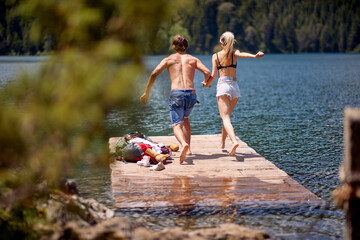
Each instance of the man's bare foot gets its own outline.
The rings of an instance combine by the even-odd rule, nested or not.
[[[182,151],[181,150],[179,161],[180,159],[180,163],[181,165],[184,161],[186,157],[186,152],[188,151],[189,147],[190,146],[186,144],[185,146],[184,144]]]
[[[228,155],[235,155],[236,149],[239,145],[238,143],[237,143],[233,145],[231,151]]]

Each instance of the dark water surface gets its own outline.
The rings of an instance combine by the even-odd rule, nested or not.
[[[232,116],[232,120],[236,135],[257,151],[315,194],[325,200],[327,204],[317,207],[306,206],[292,207],[264,207],[260,209],[253,207],[232,206],[227,208],[191,208],[175,209],[165,208],[116,210],[118,215],[141,219],[152,229],[160,229],[170,226],[178,226],[188,229],[216,226],[221,223],[232,222],[244,225],[251,228],[267,230],[274,239],[343,239],[344,213],[337,209],[332,198],[332,191],[341,184],[338,178],[338,170],[343,154],[343,112],[346,107],[360,107],[360,54],[305,54],[285,55],[267,54],[263,59],[238,59],[237,78],[240,86],[241,96]],[[167,70],[157,78],[151,92],[148,104],[144,107],[138,100],[146,85],[148,75],[137,79],[133,102],[119,110],[114,110],[108,117],[106,121],[108,137],[120,136],[133,131],[141,131],[150,136],[172,135],[167,103],[170,86]],[[218,113],[215,94],[216,81],[210,89],[201,88],[202,74],[197,73],[195,77],[195,86],[200,104],[196,105],[190,118],[193,134],[216,134],[221,132],[221,120]],[[78,184],[80,192],[86,197],[92,197],[112,208],[112,202],[108,167],[91,166],[84,161],[74,177]],[[17,68],[16,61],[10,62],[0,58],[0,82],[3,82],[15,73],[7,70]],[[164,56],[151,56],[144,59],[146,65],[150,72]],[[211,56],[197,56],[207,67],[211,69]],[[30,69],[35,66],[27,65]]]

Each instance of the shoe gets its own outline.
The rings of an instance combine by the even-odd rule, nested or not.
[[[143,166],[146,167],[150,167],[150,158],[145,158],[143,159],[144,163]]]
[[[137,165],[140,166],[144,166],[145,162],[145,160],[143,159],[139,161],[137,161]]]
[[[150,170],[153,171],[160,171],[164,169],[165,169],[165,167],[163,163],[161,162],[156,165],[151,167],[150,166]]]
[[[144,156],[142,160],[138,161],[137,160],[137,165],[146,167],[150,167],[150,157],[148,156]]]

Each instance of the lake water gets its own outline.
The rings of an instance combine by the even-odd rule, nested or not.
[[[338,176],[338,169],[343,157],[343,112],[346,107],[360,107],[360,54],[301,54],[287,55],[267,54],[263,59],[238,59],[237,78],[239,83],[241,94],[238,104],[232,115],[232,120],[236,135],[254,149],[311,191],[326,201],[323,206],[313,207],[254,208],[235,206],[226,209],[216,208],[199,208],[186,211],[178,211],[174,209],[135,209],[117,210],[117,215],[140,219],[153,229],[160,229],[170,226],[177,226],[189,229],[216,226],[221,223],[230,222],[241,224],[254,229],[265,230],[275,239],[343,239],[344,213],[337,209],[332,198],[332,191],[341,185]],[[137,80],[133,98],[128,105],[119,110],[111,112],[106,120],[107,137],[120,136],[133,131],[140,131],[150,136],[172,135],[168,107],[168,96],[170,89],[170,82],[166,70],[157,79],[151,91],[148,104],[144,107],[138,100],[146,85],[148,74]],[[218,113],[215,94],[216,81],[210,89],[201,87],[203,75],[198,72],[195,76],[195,86],[200,104],[196,105],[190,118],[193,134],[217,134],[221,132],[221,120]],[[92,167],[84,161],[74,176],[82,196],[94,198],[110,207],[112,202],[108,167]],[[15,75],[19,67],[33,70],[41,64],[38,58],[30,57],[0,57],[0,84],[3,84]],[[145,64],[150,72],[161,60],[164,56],[144,57]],[[211,56],[197,56],[207,67],[211,69]]]

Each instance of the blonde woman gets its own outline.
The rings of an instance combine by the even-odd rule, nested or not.
[[[231,122],[231,114],[237,103],[240,96],[240,92],[236,77],[237,58],[260,58],[264,56],[264,53],[260,51],[255,55],[232,49],[235,42],[233,33],[227,31],[221,35],[220,42],[222,50],[212,55],[212,73],[210,78],[202,82],[204,87],[210,87],[212,83],[215,79],[218,72],[217,94],[216,94],[218,101],[218,109],[223,122],[220,148],[225,149],[225,142],[227,135],[232,140],[232,146],[229,155],[235,155],[236,150],[239,145],[235,135],[234,129]]]

